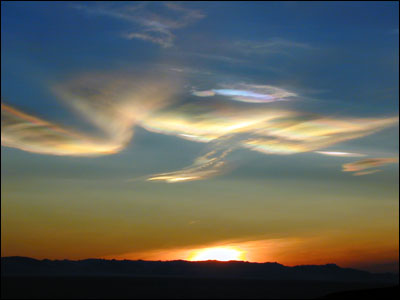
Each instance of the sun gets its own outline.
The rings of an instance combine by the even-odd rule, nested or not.
[[[207,248],[195,251],[190,257],[189,260],[192,261],[204,261],[208,260],[227,261],[241,261],[245,259],[244,256],[244,252],[234,248],[230,247],[214,247],[212,248]]]

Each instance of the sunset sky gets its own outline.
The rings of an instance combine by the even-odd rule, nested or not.
[[[162,260],[193,260],[229,258],[257,262],[277,262],[287,265],[336,263],[340,266],[376,271],[398,271],[399,231],[399,123],[399,2],[7,2],[1,2],[1,86],[2,90],[1,153],[1,255],[56,259],[104,258]]]

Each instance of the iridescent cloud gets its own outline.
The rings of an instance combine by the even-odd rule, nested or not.
[[[336,118],[294,111],[273,109],[267,106],[255,108],[252,104],[238,107],[231,103],[194,102],[190,104],[175,104],[174,100],[177,90],[177,82],[160,76],[156,77],[140,74],[135,76],[124,74],[91,74],[79,77],[53,88],[54,92],[63,102],[96,128],[100,130],[101,136],[82,134],[22,112],[6,104],[2,104],[2,145],[36,153],[59,155],[73,155],[88,156],[110,154],[118,152],[125,148],[132,139],[135,126],[140,126],[150,131],[208,144],[212,148],[206,154],[196,159],[192,165],[179,171],[156,174],[148,177],[148,181],[160,181],[173,182],[199,180],[220,174],[226,168],[226,156],[236,148],[241,147],[267,154],[286,155],[314,151],[320,154],[336,156],[362,156],[362,154],[345,152],[317,151],[338,143],[368,135],[398,123],[398,117],[384,118]],[[216,91],[232,97],[248,97],[260,100],[262,91],[275,99],[282,99],[296,95],[283,90],[268,86],[244,85],[252,90],[246,93],[229,92],[225,89]],[[368,159],[358,162],[344,165],[344,171],[358,172],[371,167],[393,162],[393,158],[388,159]]]
[[[343,171],[346,172],[358,172],[353,175],[365,175],[374,173],[378,171],[379,170],[374,170],[363,172],[359,172],[367,169],[368,169],[382,166],[387,164],[398,163],[398,158],[394,157],[389,157],[391,158],[371,158],[360,160],[355,162],[349,163],[343,165]]]
[[[54,87],[53,91],[63,102],[66,105],[82,116],[83,118],[102,130],[110,137],[115,138],[117,137],[126,141],[129,141],[131,137],[129,132],[134,125],[154,111],[172,103],[173,97],[177,87],[176,82],[165,78],[150,76],[143,74],[134,74],[113,73],[109,74],[91,74],[75,78],[66,83]]]
[[[318,154],[331,156],[346,157],[361,157],[366,156],[365,154],[355,153],[346,152],[330,151],[314,151],[314,153],[318,153]]]
[[[284,111],[251,109],[239,109],[229,106],[223,106],[211,104],[204,104],[200,106],[193,104],[188,104],[177,107],[170,108],[156,112],[141,122],[141,126],[150,131],[170,135],[174,135],[186,139],[199,142],[208,142],[230,134],[236,134],[252,132],[262,127],[265,122],[271,121],[280,118],[289,118],[293,113]]]
[[[327,147],[344,141],[362,137],[397,123],[399,118],[384,118],[358,119],[354,118],[342,119],[336,119],[302,113],[288,111],[267,109],[245,109],[213,104],[198,106],[191,104],[187,104],[170,109],[166,109],[156,112],[142,121],[140,125],[150,131],[171,135],[198,142],[213,143],[217,141],[226,140],[223,144],[219,145],[219,149],[228,149],[223,154],[223,158],[235,148],[241,147],[267,154],[273,154],[286,155],[304,152],[308,152]],[[219,157],[209,160],[205,159],[202,163],[196,162],[188,168],[178,171],[153,175],[147,179],[151,181],[156,180],[170,182],[197,180],[207,178],[221,173],[221,167],[226,163]],[[363,154],[342,152],[317,151],[317,153],[326,155],[354,157],[363,156]]]
[[[6,104],[2,104],[2,122],[1,133],[3,146],[11,147],[31,152],[55,155],[73,155],[85,156],[111,154],[121,151],[132,139],[136,123],[147,116],[152,111],[170,104],[175,85],[169,80],[142,77],[141,81],[134,77],[118,74],[106,75],[92,74],[74,79],[65,84],[54,87],[54,91],[65,104],[79,114],[97,129],[101,130],[101,137],[78,133],[74,130],[59,126],[22,112]]]
[[[246,109],[223,105],[205,104],[201,106],[184,105],[170,109],[160,111],[143,120],[140,125],[150,131],[171,135],[199,142],[209,142],[227,135],[235,135],[239,137],[235,142],[248,149],[270,154],[290,154],[313,151],[345,141],[362,137],[397,123],[399,118],[369,118],[361,119],[355,118],[337,119],[297,112],[264,108],[256,109],[250,108]]]
[[[288,98],[297,96],[296,94],[285,90],[284,89],[268,85],[263,85],[245,84],[244,83],[231,86],[227,85],[222,89],[215,89],[199,91],[193,90],[192,94],[199,97],[208,97],[218,95],[226,96],[233,100],[241,102],[254,103],[266,103],[278,101],[288,100]]]
[[[1,145],[31,152],[45,154],[56,155],[89,156],[111,154],[120,151],[123,145],[113,141],[100,140],[80,134],[72,130],[67,129],[25,113],[10,106],[3,103],[1,105]]]
[[[377,170],[373,170],[367,171],[357,172],[352,175],[357,176],[367,175],[383,171],[379,169],[375,169]]]
[[[216,149],[209,152],[195,159],[192,165],[181,170],[171,172],[155,174],[148,177],[146,181],[162,181],[170,183],[183,182],[188,181],[201,180],[216,176],[222,173],[226,169],[226,165],[225,158],[232,150],[231,148],[225,149],[223,146],[222,148],[220,143],[217,143]]]

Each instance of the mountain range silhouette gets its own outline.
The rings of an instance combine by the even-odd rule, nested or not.
[[[139,298],[164,299],[232,298],[241,299],[252,299],[256,298],[271,299],[319,298],[331,295],[339,297],[348,291],[354,290],[352,297],[358,293],[383,296],[394,291],[398,294],[399,275],[392,273],[374,273],[348,268],[342,268],[334,264],[318,265],[306,265],[290,267],[277,263],[254,263],[239,261],[222,262],[214,261],[191,262],[187,261],[161,261],[88,259],[80,260],[41,260],[25,257],[1,257],[2,298],[13,299],[23,298],[68,299],[80,299],[84,298],[97,299],[135,299]],[[373,292],[364,292],[368,289]]]
[[[204,261],[192,262],[180,260],[174,261],[112,260],[99,259],[69,260],[41,260],[25,257],[1,257],[1,276],[136,276],[155,276],[194,277],[243,278],[277,280],[317,280],[322,281],[395,282],[399,280],[398,274],[388,273],[372,273],[355,269],[339,267],[335,264],[317,265],[305,265],[290,267],[274,262],[260,263],[255,263],[239,261],[222,262],[218,261]]]

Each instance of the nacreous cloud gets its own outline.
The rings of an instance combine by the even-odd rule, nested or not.
[[[268,154],[291,154],[312,151],[322,149],[340,142],[362,137],[397,123],[399,118],[378,118],[360,119],[356,118],[336,119],[322,116],[283,110],[275,110],[266,108],[252,109],[236,108],[229,106],[206,104],[198,106],[192,104],[160,111],[143,120],[140,125],[150,131],[171,135],[199,142],[207,142],[215,140],[227,135],[236,135],[235,143],[239,143],[243,147]]]
[[[365,154],[355,153],[346,152],[328,151],[316,151],[314,152],[323,155],[333,156],[342,157],[361,157],[366,156]]]
[[[297,96],[296,94],[285,90],[284,89],[268,85],[263,85],[243,84],[244,83],[231,86],[223,86],[226,88],[220,89],[215,89],[200,91],[192,90],[192,94],[199,97],[208,97],[218,95],[226,96],[233,100],[241,102],[254,103],[267,103],[271,102],[288,100],[288,98]]]
[[[375,169],[377,170],[373,170],[367,171],[357,172],[352,175],[356,176],[360,176],[372,174],[383,171],[379,169]]]
[[[379,167],[388,164],[394,163],[398,163],[398,158],[394,157],[390,157],[392,158],[372,158],[360,160],[355,162],[349,163],[343,165],[343,171],[346,172],[358,172],[353,174],[355,175],[359,175],[357,176],[371,174],[379,171],[381,170],[376,170],[362,171],[368,169]]]
[[[204,179],[221,173],[221,167],[226,164],[225,156],[235,148],[242,147],[267,154],[274,154],[285,155],[313,151],[333,145],[340,142],[362,137],[397,123],[399,118],[381,118],[359,119],[355,118],[337,119],[297,112],[270,109],[236,108],[226,105],[203,104],[201,107],[193,104],[187,104],[170,109],[166,109],[156,112],[147,118],[143,119],[140,125],[150,131],[174,136],[198,142],[215,143],[222,141],[218,146],[219,152],[224,154],[220,157],[211,152],[213,158],[205,160],[203,156],[193,164],[183,170],[153,175],[148,178],[149,181],[159,181],[174,182]],[[318,151],[319,154],[339,156],[363,156],[363,154],[343,152]],[[225,153],[220,149],[226,149]]]
[[[1,105],[1,145],[35,153],[55,155],[84,156],[90,156],[110,154],[120,151],[123,145],[112,141],[108,142],[102,140],[98,140],[61,127],[28,114],[22,112],[3,103]]]
[[[139,76],[132,76],[128,74],[114,74],[110,75],[92,74],[74,79],[65,84],[55,87],[54,91],[65,104],[72,109],[101,132],[101,137],[78,133],[74,130],[64,128],[22,112],[3,103],[1,109],[2,118],[1,127],[2,145],[36,153],[56,155],[89,156],[111,154],[118,152],[125,148],[132,138],[134,131],[134,127],[139,121],[148,116],[151,112],[171,103],[172,96],[175,91],[176,84],[170,80],[153,77]]]
[[[206,154],[196,159],[193,164],[181,170],[153,175],[147,178],[151,181],[178,182],[203,179],[220,174],[226,167],[226,156],[232,151],[240,147],[267,154],[286,155],[314,151],[320,154],[338,156],[362,156],[356,153],[319,151],[335,144],[368,135],[398,123],[398,117],[380,118],[336,118],[294,111],[273,109],[269,106],[257,107],[224,102],[217,103],[196,101],[190,104],[174,103],[178,88],[177,82],[159,72],[156,77],[143,74],[112,74],[106,75],[94,74],[78,77],[54,88],[56,95],[70,108],[100,132],[97,134],[84,134],[52,123],[22,112],[6,104],[1,105],[2,122],[1,131],[2,145],[36,153],[56,155],[91,156],[117,153],[125,148],[132,139],[135,126],[140,126],[150,131],[208,144],[210,148]],[[246,89],[227,92],[227,88],[212,92],[228,95],[242,102],[246,98],[253,100],[283,99],[296,95],[286,91],[268,86],[242,85]],[[360,172],[355,175],[364,175],[372,172],[362,170],[398,161],[394,158],[363,159],[343,166],[343,171]],[[212,95],[210,91],[202,91],[202,96]]]
[[[217,175],[221,174],[225,165],[224,159],[229,152],[231,152],[231,149],[227,149],[223,151],[213,150],[206,154],[197,158],[192,165],[181,170],[171,172],[155,174],[148,177],[147,181],[164,181],[170,183],[189,181],[200,180],[206,179]]]

